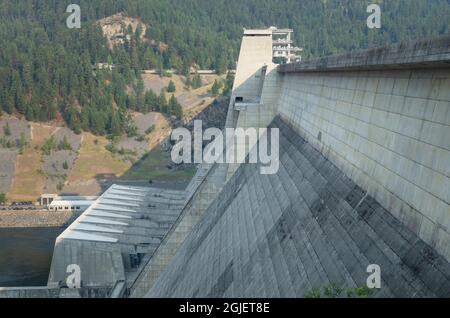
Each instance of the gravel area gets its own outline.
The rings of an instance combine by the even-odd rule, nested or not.
[[[44,192],[60,192],[57,188],[58,184],[63,183],[66,177],[74,166],[75,159],[77,158],[77,152],[81,144],[81,136],[74,134],[69,128],[59,128],[53,135],[57,143],[61,142],[65,138],[73,150],[62,150],[52,151],[51,155],[43,157],[42,169],[45,176]],[[66,167],[63,166],[67,163]]]
[[[200,76],[202,81],[203,85],[206,85],[213,84],[216,79],[218,79],[218,76],[216,75],[202,75]]]
[[[19,152],[15,150],[3,149],[0,148],[0,193],[5,193],[9,192],[14,175],[15,171],[15,161],[18,153]]]
[[[197,104],[201,102],[203,98],[201,96],[193,95],[189,92],[183,92],[176,96],[176,97],[178,101],[182,106],[183,108],[187,108],[193,106],[191,105]]]
[[[160,113],[152,112],[150,113],[144,114],[140,114],[134,117],[134,121],[138,129],[139,134],[140,134],[144,135],[147,129],[154,125],[156,125],[158,119],[162,116]]]
[[[45,173],[50,175],[59,174],[67,174],[72,168],[75,160],[77,156],[76,152],[68,150],[63,150],[57,151],[52,152],[50,156],[44,156],[44,160],[42,168]],[[65,162],[67,162],[67,168],[63,167]]]
[[[31,136],[31,131],[30,126],[26,120],[22,119],[18,119],[9,115],[3,114],[0,120],[0,139],[7,140],[5,141],[11,143],[11,148],[5,148],[1,142],[0,145],[0,193],[6,193],[10,191],[11,184],[15,173],[15,165],[17,156],[19,151],[18,146],[21,135],[23,135],[27,143],[30,142]],[[5,135],[5,127],[9,126],[9,135]]]
[[[58,142],[61,141],[66,137],[66,139],[71,146],[72,150],[76,151],[79,149],[81,142],[81,135],[77,135],[72,131],[69,128],[63,127],[60,128],[59,127],[55,133],[54,132],[54,137]]]
[[[81,214],[80,212],[60,211],[0,211],[0,228],[12,228],[35,227],[56,227],[69,225],[71,223]]]
[[[158,75],[148,75],[150,74],[143,76],[143,78],[145,90],[152,90],[155,94],[159,95],[162,89],[166,87],[170,81],[170,79],[168,78],[162,78]]]
[[[148,146],[148,142],[146,140],[142,141],[137,141],[135,136],[131,138],[123,135],[117,143],[116,147],[119,149],[124,148],[124,149],[132,151],[136,153],[136,156],[133,155],[133,157],[138,158],[144,155],[147,150]]]
[[[12,117],[8,117],[4,114],[0,120],[0,137],[3,137],[10,141],[15,143],[19,140],[22,132],[26,141],[29,142],[31,138],[30,130],[31,131],[29,123],[23,119],[19,119]],[[9,124],[10,135],[5,137],[4,129]]]

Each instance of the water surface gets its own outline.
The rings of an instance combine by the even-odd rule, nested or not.
[[[53,251],[55,239],[65,229],[59,228],[0,228],[0,287],[19,286],[45,286],[47,283]]]

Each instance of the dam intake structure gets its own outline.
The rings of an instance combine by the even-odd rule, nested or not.
[[[100,288],[106,297],[305,297],[311,290],[330,285],[348,289],[366,286],[368,265],[378,265],[381,270],[381,288],[372,290],[373,297],[450,297],[450,37],[416,41],[307,61],[278,65],[274,63],[274,28],[244,31],[225,128],[279,128],[279,169],[275,174],[259,174],[260,163],[202,163],[187,189],[176,193],[164,190],[111,187],[57,240],[49,285],[41,294],[57,296],[68,265],[75,263],[81,266],[81,296],[93,294],[85,291]],[[255,144],[237,144],[247,153]],[[0,289],[0,297],[12,295],[9,289]],[[28,297],[23,289],[20,296]]]

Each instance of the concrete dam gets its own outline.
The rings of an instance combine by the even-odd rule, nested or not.
[[[0,297],[305,297],[311,290],[330,285],[348,289],[365,286],[369,274],[367,267],[376,264],[381,270],[381,288],[374,288],[372,297],[450,297],[450,36],[394,45],[313,60],[277,65],[273,63],[274,49],[273,29],[244,31],[225,128],[279,128],[279,168],[275,174],[260,174],[260,163],[203,163],[184,192],[147,188],[112,186],[57,239],[48,284],[41,288],[1,288]],[[67,267],[76,263],[81,269],[81,286],[77,289],[66,289]],[[255,145],[237,144],[248,152]]]

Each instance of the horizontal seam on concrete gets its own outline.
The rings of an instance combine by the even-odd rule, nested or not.
[[[403,177],[394,171],[388,168],[384,165],[368,156],[349,144],[339,139],[335,138],[330,134],[326,133],[328,132],[323,132],[328,136],[330,136],[334,139],[339,141],[353,149],[367,158],[375,162],[386,169],[386,170],[390,171],[401,178],[410,183],[416,186],[425,192],[430,194],[434,197],[442,201],[448,205],[450,204],[445,200],[447,199],[440,198],[424,189],[422,187]],[[324,119],[324,121],[326,121],[337,127],[344,129],[344,128],[338,125],[336,125]],[[318,126],[305,119],[304,120],[306,121],[310,124],[317,128]],[[411,161],[413,161],[407,158],[402,156],[404,158]],[[367,140],[366,138],[359,136],[362,138]],[[444,177],[448,178],[448,177],[444,175]],[[359,135],[355,133],[355,135]],[[388,148],[382,147],[386,149]]]
[[[375,107],[369,107],[361,104],[350,102],[340,99],[331,99],[331,98],[309,92],[306,93],[309,94],[322,98],[329,100],[333,100],[340,101],[367,108],[371,109],[375,109],[389,113],[397,114],[406,117],[423,121],[429,122],[443,126],[450,126],[450,124],[435,121],[417,117],[412,116],[407,114],[394,112],[392,111],[388,111],[384,109]],[[410,96],[406,96],[393,94],[378,93],[373,91],[365,90],[353,89],[338,87],[329,86],[320,84],[311,84],[313,85],[328,88],[333,88],[343,90],[357,91],[362,92],[368,92],[374,94],[374,102],[377,95],[387,95],[391,96],[408,98],[413,99],[423,100],[427,100],[427,98],[423,98]],[[430,101],[444,102],[449,103],[449,100],[433,99],[430,98]],[[301,93],[305,93],[304,91],[295,91]],[[349,116],[355,118],[355,117]],[[439,147],[441,146],[436,146]]]
[[[371,176],[369,175],[363,170],[356,166],[341,155],[329,147],[328,146],[330,152],[332,152],[346,162],[351,166],[352,166],[363,174],[368,178],[372,180],[382,188],[397,198],[401,201],[413,208],[421,215],[427,219],[433,224],[449,234],[450,236],[450,233],[448,229],[444,228],[441,224],[437,223],[421,212],[406,201],[395,194],[385,187],[379,182]],[[312,134],[305,130],[302,131],[305,132],[309,135],[310,135],[312,139],[316,139],[315,138]],[[407,182],[413,184],[406,179],[404,180]],[[366,157],[370,160],[372,160],[369,158],[363,154]],[[326,157],[324,153],[323,155]],[[403,220],[402,223],[404,223]]]
[[[362,136],[357,133],[347,129],[339,125],[335,124],[332,123],[322,117],[317,115],[317,116],[331,124],[342,129],[351,133],[358,136],[359,137],[377,145],[387,150],[400,156],[405,159],[418,164],[419,165],[429,169],[436,173],[441,175],[446,178],[448,178],[448,176],[441,172],[419,162],[417,162],[391,149],[379,144],[376,142],[366,138]],[[380,127],[376,125],[373,125],[381,129],[384,129],[393,133],[397,134],[397,133],[385,128]],[[302,116],[303,119],[315,127],[319,127],[318,126],[313,124],[309,121],[303,117]],[[312,113],[305,110],[302,110],[314,116],[316,116],[316,115]],[[336,139],[349,146],[351,146],[339,139]],[[427,144],[431,146],[435,146],[424,142],[422,143]],[[356,119],[358,119],[347,115],[345,116],[350,117]],[[402,134],[398,134],[406,137],[408,137]],[[351,147],[352,149],[356,149],[357,148]],[[337,112],[335,112],[341,114],[343,113]],[[416,140],[418,139],[410,138]],[[447,151],[446,149],[443,150]]]
[[[356,69],[354,68],[366,69],[400,67],[411,67],[425,65],[429,67],[438,64],[442,64],[446,65],[450,59],[450,52],[449,47],[450,39],[449,35],[445,35],[430,39],[418,40],[411,42],[405,42],[367,49],[360,51],[334,55],[296,63],[280,65],[277,69],[279,73],[288,73],[306,71],[326,71],[338,68],[349,69]]]
[[[398,63],[388,64],[383,65],[359,66],[348,66],[344,65],[340,66],[336,66],[331,68],[316,68],[293,70],[278,70],[278,72],[284,75],[287,74],[300,74],[317,73],[340,72],[375,72],[385,70],[395,70],[399,71],[404,70],[418,70],[426,68],[429,69],[437,69],[450,68],[450,62],[446,60],[441,60],[443,61],[430,63],[432,62],[427,61],[416,63],[415,62],[402,64]],[[449,64],[448,66],[444,64]]]
[[[308,113],[313,116],[317,116],[333,125],[359,136],[360,137],[381,147],[399,155],[404,158],[427,168],[447,178],[449,177],[444,173],[440,171],[428,166],[424,164],[411,159],[391,149],[379,144],[378,143],[358,134],[358,133],[352,131],[339,125],[332,123],[323,117],[315,114],[308,111],[304,108],[301,110]],[[428,143],[428,142],[408,136],[381,126],[379,126],[374,123],[368,122],[361,119],[332,109],[324,106],[318,106],[321,108],[326,109],[330,111],[362,122],[390,132],[394,134],[397,134],[402,136],[422,143],[445,151],[449,152],[449,150],[440,146]],[[363,106],[364,105],[355,104],[369,109],[373,109],[371,107]],[[318,94],[314,96],[319,96]],[[312,106],[317,106],[316,104]]]

